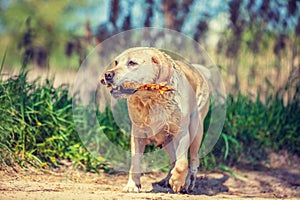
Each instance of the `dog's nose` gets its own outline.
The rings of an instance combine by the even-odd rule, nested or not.
[[[115,73],[114,71],[107,71],[104,76],[105,76],[105,80],[109,82],[111,82],[114,77]]]

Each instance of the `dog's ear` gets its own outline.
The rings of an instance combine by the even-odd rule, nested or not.
[[[159,57],[154,56],[152,57],[152,61],[156,66],[157,64],[158,70],[158,74],[156,79],[156,83],[169,82],[170,79],[173,74],[173,70],[172,66],[168,61],[168,60],[164,58],[162,59],[157,58]]]

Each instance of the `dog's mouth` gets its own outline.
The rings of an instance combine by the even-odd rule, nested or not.
[[[151,84],[153,83],[143,84],[135,82],[125,82],[119,85],[113,85],[109,83],[108,83],[103,79],[101,79],[100,82],[101,84],[105,85],[109,88],[111,88],[110,92],[113,97],[116,98],[125,98],[133,94],[138,91],[154,92],[160,92],[158,93],[162,95],[166,92],[170,91],[174,91],[175,90],[171,87],[165,84],[168,84],[165,82],[158,84]]]
[[[111,87],[113,88],[110,91],[111,95],[115,98],[120,98],[128,96],[135,93],[137,90],[138,89],[128,88],[124,88],[124,86],[122,85],[118,86]]]
[[[116,98],[125,98],[130,95],[134,94],[138,89],[138,85],[140,84],[133,82],[126,82],[120,85],[113,85],[108,83],[107,84],[103,78],[100,82],[101,82],[101,84],[105,85],[109,88],[111,88],[110,92],[113,97]]]

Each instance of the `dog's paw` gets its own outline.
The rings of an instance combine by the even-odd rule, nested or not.
[[[133,182],[128,182],[128,184],[124,187],[122,191],[125,192],[135,193],[139,193],[140,192],[141,184],[137,184]]]
[[[185,185],[186,178],[188,173],[188,163],[186,162],[181,162],[183,163],[176,164],[174,168],[171,172],[172,175],[171,176],[169,180],[169,183],[173,191],[176,193],[180,192],[181,188]]]
[[[195,185],[197,172],[197,168],[191,168],[189,171],[188,175],[187,176],[185,184],[181,192],[185,193],[189,193],[193,192]]]
[[[181,189],[185,183],[185,181],[179,178],[178,178],[171,176],[170,181],[169,179],[169,183],[172,189],[175,193],[179,193]]]

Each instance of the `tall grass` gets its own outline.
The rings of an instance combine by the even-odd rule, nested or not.
[[[300,156],[300,78],[296,77],[290,79],[286,86],[273,93],[268,94],[264,104],[262,103],[259,94],[254,102],[252,96],[246,96],[239,93],[234,96],[229,94],[227,101],[227,110],[225,122],[222,134],[212,154],[216,159],[215,163],[231,165],[236,164],[240,161],[252,163],[267,159],[267,155],[271,150],[274,151],[286,150],[291,153]]]
[[[60,165],[60,161],[64,159],[72,161],[75,167],[96,172],[100,169],[111,170],[103,158],[95,158],[85,149],[76,131],[73,120],[72,105],[72,99],[69,95],[68,86],[64,85],[57,88],[53,87],[53,81],[48,79],[43,82],[38,80],[27,82],[27,71],[21,71],[21,73],[4,81],[0,79],[0,167],[19,165],[23,166],[32,165],[36,167],[56,167]],[[300,154],[300,83],[299,78],[295,78],[284,88],[272,94],[267,95],[265,103],[261,103],[259,95],[254,102],[253,97],[244,95],[240,93],[234,96],[229,94],[227,101],[227,111],[224,128],[220,138],[214,150],[202,160],[202,168],[212,168],[218,165],[233,165],[242,160],[259,161],[265,158],[268,151],[272,150],[277,151],[284,149],[295,154]],[[104,132],[111,141],[123,149],[129,149],[129,137],[120,130],[112,118],[110,109],[103,113],[98,113],[98,120],[100,124],[105,125]],[[154,146],[149,146],[146,151],[154,151]],[[291,98],[287,101],[283,98],[287,95]],[[86,130],[89,134],[93,135],[93,130]]]
[[[94,159],[83,146],[75,130],[72,114],[72,100],[68,95],[69,93],[67,85],[63,85],[57,88],[53,88],[53,81],[48,79],[44,83],[40,84],[38,79],[31,82],[27,82],[27,72],[21,71],[20,75],[12,77],[5,81],[0,81],[0,140],[0,156],[1,164],[5,166],[10,166],[14,164],[25,166],[29,164],[37,167],[58,166],[61,159],[68,159],[73,161],[75,165],[87,170],[95,170],[98,165],[104,165],[95,158]]]

